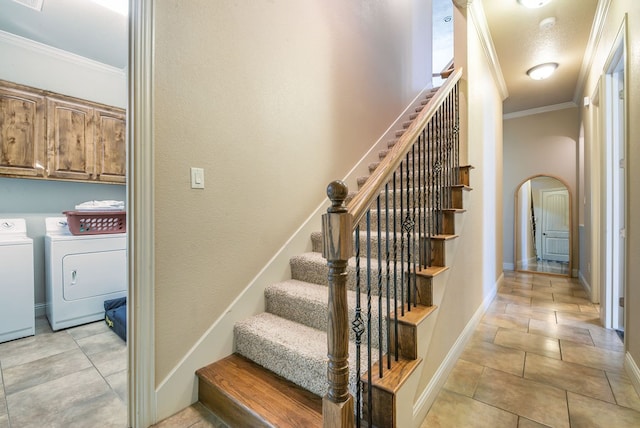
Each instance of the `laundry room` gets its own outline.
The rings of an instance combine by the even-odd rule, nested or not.
[[[126,197],[127,21],[126,14],[106,9],[91,1],[65,0],[45,0],[31,1],[0,0],[0,248],[2,252],[3,228],[15,243],[30,243],[32,260],[22,263],[26,253],[20,253],[20,266],[9,258],[0,259],[0,427],[29,424],[32,418],[73,424],[68,408],[85,408],[72,418],[89,417],[94,402],[112,407],[114,418],[126,421],[126,342],[111,331],[105,319],[105,301],[127,298],[126,259]],[[5,332],[16,324],[2,318],[3,306],[21,308],[28,304],[33,314],[33,324],[18,333]],[[61,388],[61,381],[65,384],[55,395],[69,397],[54,404],[46,399],[38,406],[27,406],[35,397],[46,396],[46,388]],[[93,392],[74,397],[74,384],[95,385]],[[15,288],[29,281],[32,293],[20,293]],[[59,366],[58,359],[73,361],[75,366]],[[33,339],[39,335],[51,337],[39,342]],[[52,363],[57,369],[46,368],[45,363]]]

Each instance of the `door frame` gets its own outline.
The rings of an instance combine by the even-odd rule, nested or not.
[[[127,130],[128,142],[127,158],[128,252],[129,289],[128,296],[128,335],[129,339],[128,356],[128,427],[144,428],[156,423],[154,289],[155,260],[154,225],[153,88],[153,50],[154,2],[142,0],[129,0],[129,52]]]
[[[616,195],[619,189],[613,177],[619,169],[614,158],[617,153],[614,143],[618,141],[614,135],[614,131],[621,131],[622,150],[628,153],[628,85],[627,24],[627,16],[625,15],[603,69],[601,90],[604,104],[602,111],[603,137],[600,151],[602,170],[601,185],[605,192],[605,196],[601,206],[601,228],[602,232],[601,242],[604,253],[602,264],[601,310],[601,320],[605,328],[617,328],[627,320],[619,321],[618,297],[620,293],[617,286],[622,281],[622,294],[626,296],[628,255],[628,241],[620,236],[618,231],[614,230],[618,223],[613,217],[618,211],[614,208],[614,204],[622,211],[624,218],[628,219],[628,194],[629,178],[625,164],[622,178],[623,196]],[[623,93],[622,112],[612,106],[618,98],[614,75],[620,71],[621,65],[624,78],[622,93]],[[616,247],[620,247],[620,239],[625,240],[622,244],[622,267],[619,266],[619,258],[615,257],[618,253]],[[624,123],[622,127],[618,126],[621,119]]]

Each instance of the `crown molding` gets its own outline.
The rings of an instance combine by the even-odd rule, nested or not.
[[[0,30],[0,42],[21,49],[25,49],[43,55],[51,57],[89,69],[121,76],[126,76],[126,70],[115,67],[60,49]]]
[[[581,67],[576,84],[573,101],[577,104],[582,97],[588,74],[593,64],[594,59],[597,47],[600,41],[604,28],[606,18],[610,8],[611,0],[599,0],[592,25],[590,34],[585,51]]]
[[[505,100],[509,95],[496,51],[491,37],[482,3],[478,1],[472,2],[474,0],[467,0],[462,2],[470,5],[469,9],[470,15],[473,21],[482,47],[489,64],[493,78],[498,87],[502,100]]]
[[[578,104],[572,101],[568,102],[551,105],[545,106],[531,109],[508,113],[503,115],[503,120],[505,120],[528,116],[543,113],[566,109],[571,108],[577,108]]]

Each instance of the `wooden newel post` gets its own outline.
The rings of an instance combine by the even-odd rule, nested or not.
[[[347,293],[346,287],[347,279],[347,263],[352,254],[352,218],[344,204],[348,194],[348,187],[341,181],[333,181],[327,188],[327,195],[333,204],[323,216],[322,228],[323,236],[323,255],[327,260],[329,269],[328,278],[329,286],[327,335],[328,349],[328,390],[323,400],[323,424],[325,428],[354,427],[354,410],[353,397],[349,391],[349,372],[348,355],[349,331]]]

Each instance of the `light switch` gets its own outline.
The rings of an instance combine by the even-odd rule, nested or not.
[[[191,188],[194,189],[203,189],[204,187],[204,169],[202,168],[191,167]]]

